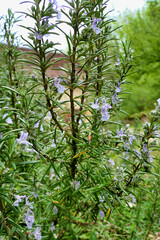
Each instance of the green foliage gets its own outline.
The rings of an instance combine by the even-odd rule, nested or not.
[[[4,36],[8,40],[8,44],[4,49],[4,67],[1,71],[2,80],[1,85],[1,105],[0,114],[0,237],[7,239],[61,239],[74,240],[86,239],[90,240],[101,239],[147,239],[150,233],[156,234],[159,229],[159,141],[160,98],[158,99],[154,109],[148,116],[148,120],[144,125],[140,124],[141,130],[133,133],[129,126],[115,120],[121,110],[121,103],[127,76],[132,68],[133,60],[130,45],[123,44],[123,51],[113,68],[110,67],[112,57],[109,53],[112,29],[111,25],[112,21],[105,12],[106,3],[101,0],[88,2],[83,0],[76,0],[66,1],[70,9],[69,11],[61,9],[67,19],[60,20],[58,15],[56,2],[39,0],[34,0],[26,16],[35,20],[35,26],[27,29],[29,33],[29,38],[24,40],[31,49],[30,56],[27,61],[34,70],[34,75],[23,71],[19,74],[18,61],[19,53],[10,37],[12,33],[10,27],[6,28]],[[48,34],[54,33],[54,27],[64,32],[61,28],[62,23],[68,24],[72,29],[69,34],[64,33],[68,44],[68,51],[62,57],[67,61],[66,68],[61,68],[66,75],[53,78],[47,75],[47,69],[55,64],[59,59],[53,59],[57,51],[56,44],[49,41]],[[77,97],[74,95],[77,88],[81,94]],[[58,19],[52,24],[48,21],[56,18]],[[109,80],[107,76],[112,73],[114,77]],[[14,18],[10,19],[9,27]],[[46,56],[52,51],[51,57]],[[144,215],[147,207],[147,216]],[[62,97],[68,97],[64,101]],[[65,105],[69,102],[69,108]]]
[[[156,0],[157,1],[147,1],[145,7],[141,10],[134,12],[125,12],[120,21],[121,21],[123,27],[118,30],[118,34],[120,39],[127,40],[131,41],[131,45],[133,50],[134,62],[134,69],[135,73],[129,76],[128,77],[128,81],[132,82],[134,86],[128,86],[127,91],[131,92],[131,95],[126,96],[126,100],[124,104],[124,108],[127,112],[131,114],[136,113],[143,111],[148,111],[153,108],[155,100],[160,96],[160,83],[159,79],[160,73],[160,61],[159,61],[160,43],[159,37],[160,31],[159,29],[160,19],[159,15],[160,11],[160,2]]]

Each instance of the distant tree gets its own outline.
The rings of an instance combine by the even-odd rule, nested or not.
[[[128,80],[134,84],[127,87],[131,94],[131,95],[126,96],[127,100],[124,107],[130,114],[142,111],[146,111],[153,108],[154,103],[160,96],[160,26],[160,0],[148,0],[142,10],[137,10],[136,12],[126,11],[121,18],[121,22],[123,27],[119,29],[119,37],[124,40],[130,40],[132,44],[131,44],[134,51],[133,54],[134,55],[135,73],[128,77]]]

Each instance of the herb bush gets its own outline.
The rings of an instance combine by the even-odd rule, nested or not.
[[[123,55],[109,56],[113,29],[112,25],[113,20],[108,18],[107,3],[100,0],[93,1],[77,0],[65,1],[65,6],[59,6],[56,1],[35,0],[30,3],[31,7],[29,11],[24,14],[35,22],[31,27],[22,26],[29,32],[28,40],[22,37],[26,44],[31,49],[29,58],[23,60],[24,67],[27,63],[32,65],[33,73],[27,73],[21,64],[22,60],[21,53],[18,49],[15,35],[12,31],[13,24],[18,21],[9,9],[5,21],[3,35],[6,45],[2,45],[1,91],[0,142],[0,232],[1,239],[96,239],[148,239],[157,235],[159,230],[159,135],[160,99],[158,99],[154,109],[148,116],[148,121],[143,125],[139,123],[143,130],[133,133],[128,125],[123,125],[120,120],[121,106],[125,92],[122,87],[127,83],[127,76],[132,66],[132,48],[123,44]],[[64,53],[62,58],[67,61],[66,67],[61,68],[64,74],[54,78],[47,75],[47,69],[54,66],[59,59],[54,58],[57,51],[55,42],[50,42],[48,37],[57,28],[65,34],[68,50]],[[69,34],[65,33],[65,29],[60,26],[65,23],[72,29]],[[75,97],[74,93],[78,88],[81,93],[79,97]],[[65,16],[67,20],[61,19],[61,12]],[[64,94],[69,98],[62,101]],[[112,73],[114,77],[110,78],[106,77]],[[67,122],[64,116],[68,116]]]

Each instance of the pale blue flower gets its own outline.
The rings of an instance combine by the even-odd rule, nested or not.
[[[80,184],[80,182],[78,181],[74,181],[75,185],[75,190],[77,190],[79,188]]]
[[[120,131],[117,129],[117,136],[121,138],[122,141],[123,135],[123,128],[121,128]]]
[[[28,229],[31,229],[34,222],[34,213],[29,209],[28,208],[27,213],[25,218],[25,222],[26,224]]]
[[[133,135],[129,135],[129,143],[132,144],[133,140],[136,140],[136,137]]]
[[[37,122],[36,122],[34,126],[35,128],[39,128],[40,120]],[[41,123],[40,130],[41,131],[43,132],[44,130],[42,125]]]
[[[108,161],[113,167],[115,164],[115,162],[111,159],[109,159]]]
[[[92,25],[92,27],[95,33],[98,34],[101,32],[101,29],[97,27],[97,25],[100,21],[101,23],[101,18],[94,18]]]
[[[133,151],[138,158],[141,159],[142,159],[140,152],[138,152],[138,151],[134,149]]]
[[[111,109],[111,105],[107,103],[106,102],[105,98],[102,98],[102,104],[101,113],[102,119],[101,117],[102,121],[106,121],[109,120],[110,116],[108,110],[109,109]]]
[[[53,169],[51,169],[51,173],[50,180],[54,179],[52,178],[55,177],[55,173]]]
[[[51,147],[56,148],[56,145],[54,139],[53,140],[51,146]]]
[[[109,113],[107,112],[109,111],[106,111],[105,107],[102,107],[101,114],[102,115],[101,120],[104,121],[108,121],[110,117]]]
[[[23,144],[27,146],[29,145],[33,145],[31,143],[27,141],[28,136],[28,132],[26,133],[22,131],[21,130],[21,135],[19,139],[17,139],[17,141],[19,144]]]
[[[38,193],[36,193],[35,188],[34,186],[33,191],[33,195],[36,199],[38,197]]]
[[[58,209],[55,205],[53,209],[54,214],[57,214],[58,213]]]
[[[51,232],[53,232],[56,228],[54,224],[54,222],[53,222],[50,228]]]
[[[121,91],[121,86],[120,88],[121,83],[118,83],[118,87],[116,87],[115,92],[118,93]]]
[[[43,36],[42,33],[37,33],[39,32],[35,31],[35,35],[38,40],[42,40]]]
[[[33,233],[33,234],[36,239],[37,240],[41,240],[42,238],[41,234],[40,230],[41,232],[41,227],[37,227]]]
[[[158,105],[160,108],[160,97],[158,100],[157,98]]]
[[[133,203],[136,203],[136,199],[134,195],[133,194],[129,194],[129,196],[132,200]]]
[[[112,104],[116,104],[118,99],[117,97],[117,93],[113,93],[115,94],[112,96]]]
[[[100,210],[99,213],[101,219],[103,219],[105,215],[104,216],[104,212]]]
[[[54,82],[54,84],[57,89],[59,93],[64,93],[65,90],[65,86],[61,85],[60,83],[65,80],[61,79],[58,80],[57,77],[55,77]]]
[[[143,151],[147,156],[149,162],[153,162],[153,158],[150,153],[152,152],[151,150],[150,152],[146,146],[148,145],[144,144],[143,145]]]
[[[91,107],[94,109],[98,109],[99,108],[99,104],[101,103],[98,103],[98,99],[96,98],[95,97],[95,102],[94,104],[93,102]]]
[[[6,118],[7,119],[5,120],[8,124],[12,124],[13,122],[11,118],[9,118],[11,117],[5,118],[9,115],[8,114],[4,114],[2,119]]]
[[[121,63],[119,58],[117,58],[117,63],[116,61],[115,66],[119,66]]]
[[[47,116],[46,115],[44,119],[49,122],[52,118],[50,111],[49,113],[48,111]]]
[[[59,10],[57,10],[57,19],[60,20],[61,18],[61,11]]]
[[[17,199],[13,204],[15,206],[19,206],[19,202],[21,202],[23,198],[24,200],[25,196],[15,195],[16,200]]]
[[[29,200],[28,200],[30,196],[26,197],[25,201],[26,199],[26,203],[25,204],[29,206],[30,209],[33,209],[34,208],[32,204],[33,204],[33,202],[29,202]]]

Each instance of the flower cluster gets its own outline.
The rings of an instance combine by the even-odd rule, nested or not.
[[[112,108],[110,104],[106,102],[106,99],[104,98],[101,99],[101,107],[100,106],[99,107],[100,103],[97,102],[99,101],[96,97],[95,99],[95,103],[92,103],[91,107],[94,109],[99,110],[97,109],[101,108],[101,118],[102,121],[106,121],[109,120],[110,117],[109,112],[108,110]]]
[[[120,94],[121,90],[121,86],[120,88],[121,84],[122,83],[118,83],[117,87],[115,88],[115,92],[113,96],[112,97],[112,104],[116,104],[118,100],[118,97],[117,96],[119,92]]]
[[[147,146],[146,142],[144,145],[143,143],[143,146],[141,150],[142,155],[144,159],[147,158],[145,159],[151,163],[153,162],[153,158],[151,154],[149,154],[153,151],[149,151],[147,147]]]
[[[26,224],[28,229],[32,229],[32,226],[34,222],[34,214],[32,210],[30,209],[28,209],[26,214],[25,221]]]
[[[41,240],[42,238],[41,234],[40,230],[41,232],[41,227],[37,227],[33,233],[34,236],[37,240]]]
[[[25,150],[28,152],[35,152],[37,155],[38,153],[35,149],[31,148],[29,148],[29,146],[33,146],[33,144],[28,141],[27,140],[28,136],[28,132],[25,132],[21,131],[21,135],[19,139],[15,139],[17,140],[18,144],[22,144],[25,145]]]
[[[28,135],[28,131],[27,133],[22,131],[21,130],[21,135],[19,139],[17,139],[17,141],[19,144],[23,144],[26,145],[27,148],[30,144],[32,147],[32,144],[31,143],[27,141]]]

